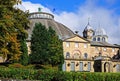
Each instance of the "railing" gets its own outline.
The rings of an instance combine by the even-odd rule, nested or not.
[[[37,12],[33,13],[30,13],[29,17],[27,18],[32,19],[40,19],[38,18],[43,19],[54,19],[54,16],[51,14],[43,12]]]
[[[88,59],[82,58],[63,58],[66,60],[73,60],[84,61],[92,61],[94,59],[90,58],[86,58]]]

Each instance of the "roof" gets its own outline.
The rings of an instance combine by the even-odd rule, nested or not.
[[[67,38],[64,40],[62,41],[67,41],[69,39],[76,37],[78,37],[88,42],[91,42],[85,38],[84,38],[77,34],[73,34],[75,35],[69,38]]]
[[[107,56],[97,56],[97,58],[96,56],[94,60],[111,60],[111,58]]]
[[[52,27],[53,29],[53,31],[54,29],[57,35],[58,35],[60,39],[65,40],[63,39],[69,38],[73,36],[74,36],[73,30],[72,32],[68,27],[67,27],[64,25],[60,23],[55,21],[53,18],[54,18],[53,15],[49,14],[50,13],[39,12],[37,13],[36,11],[35,13],[31,13],[29,18],[30,24],[30,29],[28,29],[28,32],[29,36],[27,40],[30,40],[33,29],[34,29],[35,23],[42,23],[40,24],[45,25],[46,28]]]
[[[111,44],[107,42],[99,42],[91,41],[91,46],[95,46],[106,47],[110,47],[119,48],[119,46],[112,44]]]

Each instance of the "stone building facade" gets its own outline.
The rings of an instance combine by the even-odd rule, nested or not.
[[[119,59],[113,59],[114,56],[118,54],[119,47],[113,45],[111,46],[104,45],[102,46],[94,44],[80,36],[77,35],[68,39],[64,40],[63,44],[63,48],[65,61],[63,65],[63,71],[83,71],[96,72],[94,71],[99,72],[118,72],[118,69],[120,73],[120,64]]]
[[[120,47],[116,45],[111,44],[107,42],[108,38],[108,37],[103,29],[96,30],[94,31],[92,27],[91,27],[89,23],[88,24],[85,28],[83,32],[83,37],[82,37],[77,34],[74,36],[70,38],[64,40],[63,43],[63,49],[65,61],[63,65],[63,71],[80,71],[97,72],[120,72],[120,56],[119,58],[120,52]]]
[[[106,41],[108,41],[108,37],[105,32],[104,29],[99,29],[95,30],[90,26],[89,21],[83,32],[83,37],[78,35],[76,31],[76,34],[75,34],[67,27],[60,23],[55,21],[53,15],[45,12],[33,12],[35,13],[31,13],[29,17],[30,23],[30,28],[28,31],[29,36],[27,40],[28,51],[30,55],[31,51],[30,48],[31,42],[30,44],[31,35],[35,25],[35,23],[42,23],[47,28],[51,26],[56,32],[60,39],[63,40],[63,49],[64,55],[63,53],[65,60],[63,66],[63,71],[81,71],[98,72],[119,72],[120,70],[119,54],[118,51],[120,46],[110,44]]]

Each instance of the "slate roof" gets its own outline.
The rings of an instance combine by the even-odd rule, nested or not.
[[[28,30],[29,36],[28,40],[30,40],[30,35],[31,35],[35,25],[35,23],[39,23],[39,22],[43,24],[43,26],[44,24],[46,28],[49,28],[51,26],[56,32],[60,39],[65,40],[63,39],[69,38],[74,36],[74,34],[69,28],[64,25],[60,23],[55,21],[54,19],[44,18],[29,18],[30,24],[30,29]],[[40,12],[34,14],[45,14],[52,16],[50,15],[52,14],[47,13],[49,14],[42,12],[38,13]],[[33,14],[35,13],[31,13]],[[53,16],[52,18],[54,18]]]
[[[91,41],[91,46],[96,46],[107,47],[111,47],[120,48],[119,46],[112,44],[111,44],[107,42],[99,42]]]

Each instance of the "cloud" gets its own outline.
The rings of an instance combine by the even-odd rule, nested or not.
[[[53,13],[50,11],[51,10],[45,7],[40,4],[34,4],[30,2],[23,2],[22,5],[27,9],[25,10],[29,10],[31,12],[38,12],[38,8],[41,8],[43,12]]]
[[[23,2],[23,6],[28,10],[29,8],[30,12],[34,12],[38,11],[38,7],[42,8],[42,11],[47,12],[53,14],[54,14],[55,18],[55,20],[65,25],[71,29],[71,30],[76,31],[74,30],[79,30],[79,33],[82,37],[82,32],[85,27],[86,26],[88,22],[88,18],[90,18],[90,23],[91,25],[94,29],[99,28],[99,23],[100,25],[100,27],[105,29],[107,34],[109,38],[109,42],[115,44],[113,43],[117,43],[120,44],[120,15],[117,15],[114,10],[109,10],[106,8],[97,6],[95,1],[93,0],[94,2],[89,1],[91,0],[86,0],[86,2],[79,6],[79,10],[78,8],[77,12],[70,12],[64,11],[58,14],[53,13],[50,9],[47,8],[40,4],[34,4],[30,2]]]

